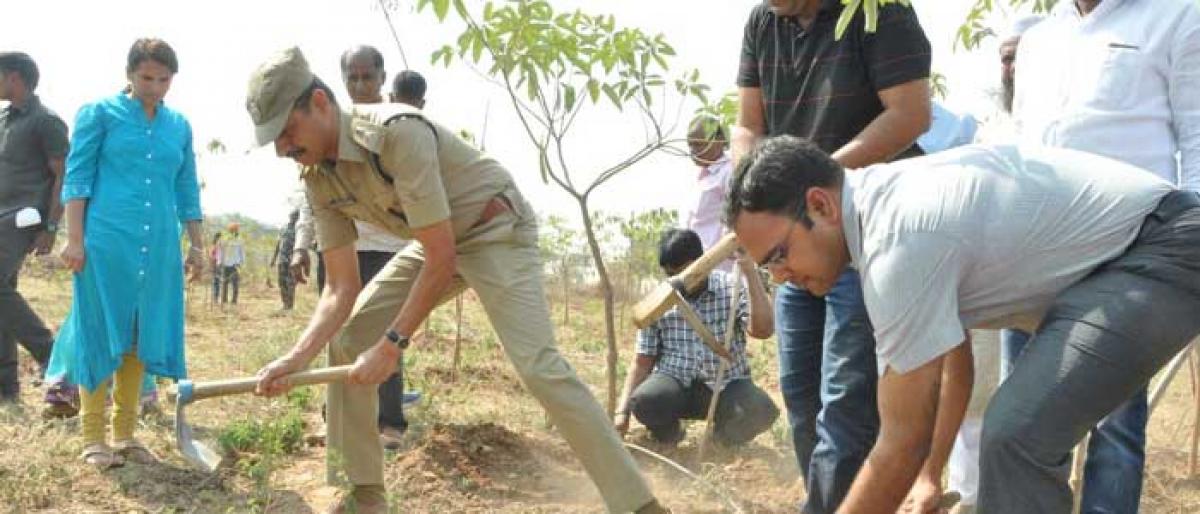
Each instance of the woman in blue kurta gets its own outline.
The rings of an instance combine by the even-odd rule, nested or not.
[[[180,246],[180,225],[186,224],[191,245],[186,264],[197,274],[204,260],[198,185],[190,125],[182,115],[166,107],[162,101],[178,68],[174,51],[162,40],[140,39],[131,48],[127,63],[128,89],[80,108],[76,118],[62,192],[68,219],[68,243],[62,253],[63,260],[75,272],[73,305],[58,335],[48,374],[52,376],[66,375],[83,390],[81,415],[85,460],[103,468],[119,464],[125,459],[143,462],[154,458],[133,436],[142,372],[178,379],[185,377],[184,340],[183,258]],[[107,446],[104,413],[109,379],[114,383],[113,447]]]

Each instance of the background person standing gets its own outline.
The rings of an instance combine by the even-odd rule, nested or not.
[[[1112,158],[1142,168],[1184,190],[1200,191],[1200,4],[1186,0],[1064,0],[1040,23],[1025,32],[1016,51],[1021,73],[1016,74],[1012,111],[1019,143],[1076,149]],[[1145,461],[1146,426],[1150,414],[1145,387],[1099,422],[1091,432],[1084,469],[1081,508],[1083,512],[1135,513],[1139,508]],[[1008,329],[1002,333],[1002,359],[1005,377],[1020,365],[1030,333]]]
[[[291,257],[295,247],[296,235],[296,226],[299,215],[299,209],[293,209],[289,214],[289,221],[281,231],[268,267],[275,267],[277,272],[277,278],[283,310],[290,310],[294,307],[295,282],[290,271]]]
[[[240,267],[245,261],[244,242],[240,235],[240,227],[238,223],[234,222],[228,225],[226,234],[221,241],[218,256],[221,272],[221,304],[230,303],[237,305],[240,287]],[[232,298],[229,297],[232,290]]]
[[[846,168],[852,169],[922,153],[913,141],[929,128],[931,112],[928,80],[931,62],[930,46],[912,8],[893,3],[878,9],[878,31],[867,34],[862,13],[856,14],[840,40],[834,37],[835,26],[844,8],[839,0],[768,0],[754,7],[746,24],[738,76],[739,110],[732,137],[734,167],[764,137],[788,134],[811,140]],[[785,284],[776,290],[775,303],[781,392],[787,409],[796,458],[808,492],[803,511],[814,514],[836,511],[877,437],[879,420],[876,397],[877,373],[873,329],[865,308],[859,274],[848,269],[829,294],[818,298],[797,285]]]
[[[62,211],[59,199],[68,145],[68,128],[59,116],[44,106],[34,92],[39,82],[39,70],[31,57],[21,52],[0,52],[0,99],[10,102],[0,113],[0,403],[19,401],[18,343],[26,349],[44,372],[51,354],[53,335],[17,290],[19,273],[27,253],[46,255],[53,248]],[[55,416],[71,416],[77,412],[75,387],[60,381],[51,384],[46,394],[47,414]],[[16,214],[26,208],[35,208],[43,222],[25,227],[17,227]]]
[[[83,460],[103,469],[129,460],[145,463],[155,458],[134,436],[139,394],[144,372],[176,379],[186,378],[184,351],[184,268],[179,242],[181,224],[185,224],[191,244],[186,260],[195,278],[205,266],[198,184],[190,123],[162,102],[178,69],[177,55],[166,42],[156,39],[137,39],[128,52],[126,71],[130,85],[123,91],[82,107],[77,114],[62,194],[68,218],[68,241],[61,258],[74,272],[72,305],[56,341],[48,377],[66,376],[82,387]],[[108,447],[104,416],[108,385],[114,384],[112,423],[114,447]]]

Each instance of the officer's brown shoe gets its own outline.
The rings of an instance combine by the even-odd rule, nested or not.
[[[644,505],[635,511],[635,514],[671,514],[671,510],[663,506],[656,500],[651,500],[650,502]]]
[[[356,486],[352,492],[348,492],[342,495],[337,502],[326,511],[327,514],[388,514],[388,502],[382,486]]]

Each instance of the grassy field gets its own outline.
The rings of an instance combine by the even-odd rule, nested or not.
[[[324,483],[325,449],[308,441],[320,428],[321,388],[306,388],[278,400],[244,396],[199,401],[188,408],[188,417],[201,438],[229,454],[229,465],[210,475],[191,467],[174,451],[173,406],[164,399],[161,413],[142,417],[137,434],[160,458],[160,462],[99,472],[81,462],[77,420],[43,420],[40,414],[40,389],[28,385],[35,371],[23,354],[24,389],[21,406],[0,408],[0,509],[9,512],[321,512],[339,492]],[[402,449],[386,454],[386,474],[395,512],[603,512],[598,495],[535,401],[524,391],[498,345],[472,294],[466,293],[459,367],[451,363],[456,332],[453,303],[437,309],[427,334],[415,342],[407,357],[408,388],[423,391],[423,400],[408,413],[412,424]],[[187,313],[189,372],[196,381],[248,375],[292,343],[316,298],[311,287],[302,288],[294,312],[280,312],[276,291],[258,283],[245,285],[240,307],[221,309],[207,305],[207,288],[195,285]],[[695,444],[703,425],[693,423],[686,443],[669,454],[749,512],[794,512],[802,493],[782,416],[772,429],[735,454],[714,454],[708,462],[699,463]],[[1187,451],[1194,414],[1188,372],[1182,371],[1163,403],[1153,415],[1143,513],[1187,513],[1200,511],[1200,482],[1188,476]],[[603,394],[603,327],[598,299],[580,293],[558,334],[562,351],[597,394]],[[638,457],[657,494],[677,512],[729,512],[726,502],[712,491],[666,466]],[[57,325],[70,305],[69,275],[32,265],[22,279],[21,290],[49,324]],[[756,381],[779,401],[773,340],[751,343]],[[634,334],[631,328],[622,337],[623,364],[632,346]],[[562,302],[552,297],[557,321],[562,322]],[[636,427],[629,440],[640,441],[645,435]]]

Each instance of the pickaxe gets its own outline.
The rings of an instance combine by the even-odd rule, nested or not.
[[[723,237],[699,258],[691,263],[681,272],[659,285],[634,306],[633,321],[638,328],[645,328],[664,314],[672,307],[677,307],[680,313],[701,339],[713,352],[727,360],[732,358],[729,352],[704,324],[681,293],[695,289],[703,280],[707,280],[710,273],[717,265],[726,260],[735,252],[739,245],[734,234],[730,233]]]
[[[187,379],[179,381],[176,387],[176,399],[175,426],[178,448],[185,458],[207,471],[214,471],[221,464],[221,457],[215,452],[202,443],[194,439],[193,433],[186,420],[185,409],[190,403],[201,399],[253,392],[259,380],[258,376],[216,381],[195,383]],[[298,372],[287,377],[286,382],[293,386],[320,384],[343,381],[349,374],[352,365],[339,366]]]

